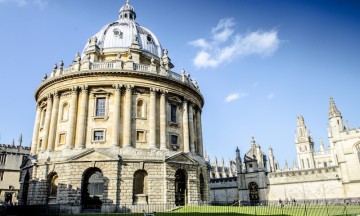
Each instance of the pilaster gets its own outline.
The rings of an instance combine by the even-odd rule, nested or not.
[[[194,117],[193,113],[194,105],[192,104],[190,104],[189,109],[189,132],[190,136],[189,137],[191,152],[195,154],[196,152],[194,138],[195,138],[194,127]]]

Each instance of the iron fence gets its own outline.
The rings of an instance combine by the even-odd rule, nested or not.
[[[151,213],[156,212],[155,216],[184,216],[199,215],[208,216],[216,215],[241,216],[258,215],[311,216],[360,215],[360,198],[353,198],[351,199],[338,199],[316,200],[300,200],[293,202],[264,201],[256,202],[245,202],[221,203],[203,204],[180,206],[173,204],[139,204],[135,205],[131,204],[114,205],[108,204],[103,204],[99,209],[84,209],[79,205],[63,205],[59,204],[49,205],[8,206],[4,205],[0,207],[0,215],[16,215],[20,216],[39,215],[39,216],[46,215],[52,216],[59,215],[73,215],[80,214],[103,215],[146,215],[143,213]]]

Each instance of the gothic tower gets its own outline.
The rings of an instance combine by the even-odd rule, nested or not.
[[[315,168],[314,161],[314,144],[311,135],[307,130],[304,120],[303,115],[302,117],[301,115],[297,117],[297,127],[295,140],[297,153],[298,162],[300,169],[310,169]]]

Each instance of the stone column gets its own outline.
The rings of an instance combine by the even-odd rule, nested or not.
[[[197,130],[198,146],[199,150],[198,151],[200,156],[203,156],[203,148],[202,131],[201,114],[200,107],[199,110],[197,112]]]
[[[160,98],[160,149],[167,149],[166,140],[166,91],[164,90],[162,90]]]
[[[31,155],[35,155],[37,152],[38,145],[37,147],[38,141],[38,137],[40,125],[41,111],[40,104],[37,104],[36,107],[36,115],[34,125],[32,140],[31,151]]]
[[[121,89],[122,85],[118,84],[113,85],[114,89],[115,87],[114,98],[114,108],[113,121],[112,142],[112,146],[117,147],[121,146],[120,145],[120,138],[119,134],[120,130],[120,114],[121,108],[120,110],[121,104]]]
[[[132,94],[133,86],[129,85],[126,86],[125,101],[125,106],[124,123],[123,142],[123,147],[131,147],[131,126],[132,120],[131,116],[132,110]]]
[[[88,103],[89,99],[88,92],[88,87],[89,86],[85,85],[81,87],[81,98],[79,106],[79,120],[77,121],[76,134],[76,148],[81,149],[82,149],[85,147],[86,137],[86,131],[87,121],[86,120],[88,112]]]
[[[76,122],[78,95],[77,91],[78,87],[76,86],[75,86],[70,89],[72,91],[71,96],[70,106],[69,109],[69,113],[68,128],[66,138],[66,147],[67,149],[71,149],[74,145],[75,130]]]
[[[46,150],[49,134],[50,121],[51,117],[52,101],[51,95],[50,93],[47,97],[47,104],[45,117],[45,121],[43,129],[43,138],[41,147],[41,151],[45,151]]]
[[[152,88],[150,88],[150,95],[149,114],[149,148],[156,148],[156,89]]]
[[[195,138],[194,140],[195,135],[194,128],[194,120],[193,109],[194,105],[192,103],[189,107],[189,128],[190,138],[189,136],[190,144],[190,148],[192,153],[196,153],[195,150]]]
[[[186,153],[190,151],[189,140],[189,126],[188,109],[188,103],[185,99],[183,102],[183,138],[184,152]]]
[[[51,151],[54,150],[54,147],[56,140],[55,141],[56,136],[56,132],[58,116],[59,106],[59,97],[58,92],[54,92],[54,100],[52,110],[50,125],[49,133],[49,137],[47,145],[47,150]]]

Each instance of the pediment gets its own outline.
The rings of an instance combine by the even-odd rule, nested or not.
[[[88,162],[91,161],[112,161],[116,160],[116,161],[120,159],[119,156],[117,157],[109,153],[93,149],[91,149],[81,153],[74,156],[69,157],[67,160],[68,161]]]
[[[98,88],[100,89],[93,89],[95,90],[91,93],[94,95],[108,95],[111,93],[102,88]]]
[[[178,103],[182,103],[182,101],[179,97],[175,96],[170,96],[168,99],[169,102]]]
[[[165,159],[166,163],[173,163],[182,164],[197,165],[198,163],[198,162],[186,154],[182,152],[178,153],[168,157]]]

